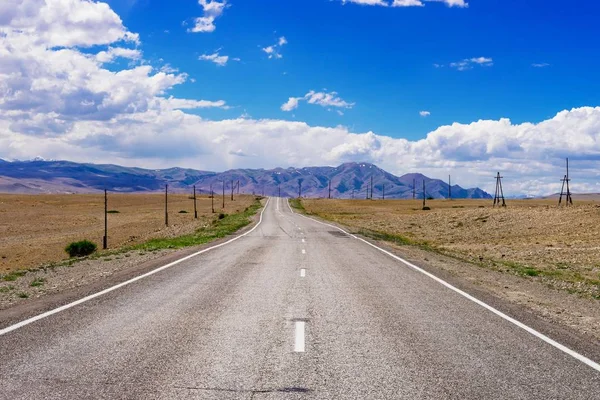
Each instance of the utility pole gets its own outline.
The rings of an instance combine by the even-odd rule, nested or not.
[[[451,200],[452,200],[451,189],[451,175],[449,175],[448,186],[448,199]]]
[[[427,207],[426,206],[426,193],[425,182],[423,179],[423,208]]]
[[[237,184],[237,193],[239,196],[240,190],[240,182],[238,179]]]
[[[222,192],[222,209],[226,208],[225,207],[225,180],[223,180],[222,183],[223,183]]]
[[[572,205],[573,204],[569,185],[570,180],[569,173],[569,162],[567,157],[566,162],[567,172],[562,181],[563,182],[559,199],[559,207],[561,204],[563,196],[565,196],[565,197],[566,203],[565,201],[566,206]],[[565,190],[565,184],[566,186],[566,193]]]
[[[416,198],[416,179],[413,179],[413,200],[417,199]]]
[[[506,207],[505,199],[504,197],[502,185],[502,178],[503,178],[500,174],[500,172],[498,172],[496,178],[496,186],[494,200],[493,206],[495,207],[496,205],[504,207]],[[501,200],[502,204],[499,204]]]
[[[198,217],[197,209],[196,194],[196,187],[194,184],[193,188],[193,192],[194,208],[194,218],[197,219]]]
[[[297,197],[301,198],[302,188],[301,183],[302,185],[302,180],[300,179],[298,180],[299,188],[299,196]]]
[[[278,185],[278,197],[281,197],[281,194],[280,185]]]
[[[366,194],[366,198],[368,201],[369,197],[369,186],[367,183]]]
[[[373,198],[373,176],[371,176],[371,192],[370,197],[372,201]]]
[[[212,213],[215,213],[214,206],[214,195],[212,182],[210,186],[211,200],[211,205]]]
[[[331,179],[329,179],[328,195],[328,199],[331,199]]]
[[[355,190],[353,187],[352,192],[352,199],[354,199],[354,194]]]
[[[383,184],[382,191],[383,191],[382,198],[384,201],[385,199],[385,184]]]
[[[104,193],[104,221],[104,230],[103,245],[103,249],[107,249],[107,241],[108,231],[107,233],[108,228],[108,224],[107,220],[108,216],[107,201],[107,191],[105,188]]]
[[[165,187],[165,224],[168,228],[169,223],[168,222],[168,184],[166,184]]]
[[[234,180],[232,178],[231,185],[231,201],[234,201],[234,188],[235,188],[234,184]]]

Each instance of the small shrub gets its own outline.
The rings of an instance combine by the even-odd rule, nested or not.
[[[81,257],[89,255],[95,252],[97,248],[96,244],[92,242],[87,240],[82,241],[74,242],[68,245],[65,250],[69,255],[71,257]]]
[[[19,294],[18,292],[18,297],[21,298],[28,298],[29,296],[28,294],[24,292],[20,292]]]
[[[226,216],[226,214],[222,213],[221,212],[218,216],[219,221],[220,220],[225,218]]]
[[[431,208],[427,206],[426,206],[421,209],[423,210],[431,210]]]
[[[189,212],[185,210],[182,210],[178,212],[181,214],[186,214]]]
[[[434,197],[430,196],[429,197],[428,195],[427,200],[434,200]]]
[[[539,271],[535,270],[537,269],[530,268],[528,268],[524,270],[524,274],[528,276],[537,276],[539,275]]]
[[[106,212],[109,214],[117,214],[121,212],[117,210],[116,210],[110,210]]]

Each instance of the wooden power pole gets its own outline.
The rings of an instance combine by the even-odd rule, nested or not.
[[[196,192],[196,187],[194,184],[193,188],[193,192],[194,208],[194,218],[197,219],[198,217],[197,209]]]
[[[168,184],[166,184],[165,187],[165,224],[168,228],[169,223],[168,220]]]
[[[107,191],[105,188],[104,193],[104,230],[103,245],[103,249],[107,250],[108,240],[108,231],[107,233],[108,227],[108,223],[107,218],[108,218],[107,197]]]

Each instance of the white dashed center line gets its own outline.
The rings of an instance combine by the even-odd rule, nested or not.
[[[305,352],[305,322],[303,321],[296,321],[295,324],[295,346],[294,351],[297,352]]]
[[[301,269],[300,272],[300,277],[304,278],[306,275],[306,271],[305,269]]]
[[[304,249],[302,249],[302,254],[306,254],[306,250]]]
[[[303,237],[302,242],[303,243],[305,243],[305,239]]]

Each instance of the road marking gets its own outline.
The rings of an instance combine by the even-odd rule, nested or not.
[[[305,243],[305,239],[303,237],[302,242],[303,243]]]
[[[295,321],[295,346],[294,351],[297,352],[305,352],[305,321]]]
[[[462,296],[495,314],[501,318],[517,326],[550,345],[567,354],[597,371],[600,372],[600,365],[592,360],[559,343],[538,331],[511,317],[482,301],[459,289],[447,282],[394,254],[373,244],[368,241],[350,233],[334,225],[323,222],[317,220],[292,211],[291,207],[288,199],[288,206],[293,213],[302,217],[318,223],[338,230],[374,248],[399,261],[416,271],[421,273]]]
[[[301,269],[300,272],[300,277],[304,278],[306,275],[306,271],[305,269]]]
[[[304,249],[302,249],[302,254],[306,254],[306,250]]]
[[[298,226],[298,230],[301,230],[300,226],[299,228]]]
[[[235,241],[249,234],[258,228],[261,224],[263,219],[263,215],[269,204],[271,198],[269,198],[260,214],[259,221],[252,229],[225,242],[197,252],[170,263],[144,274],[106,289],[73,302],[62,306],[12,325],[0,330],[0,336],[1,336],[37,321],[66,310],[108,293],[155,274],[187,260],[212,250],[222,247]]]

